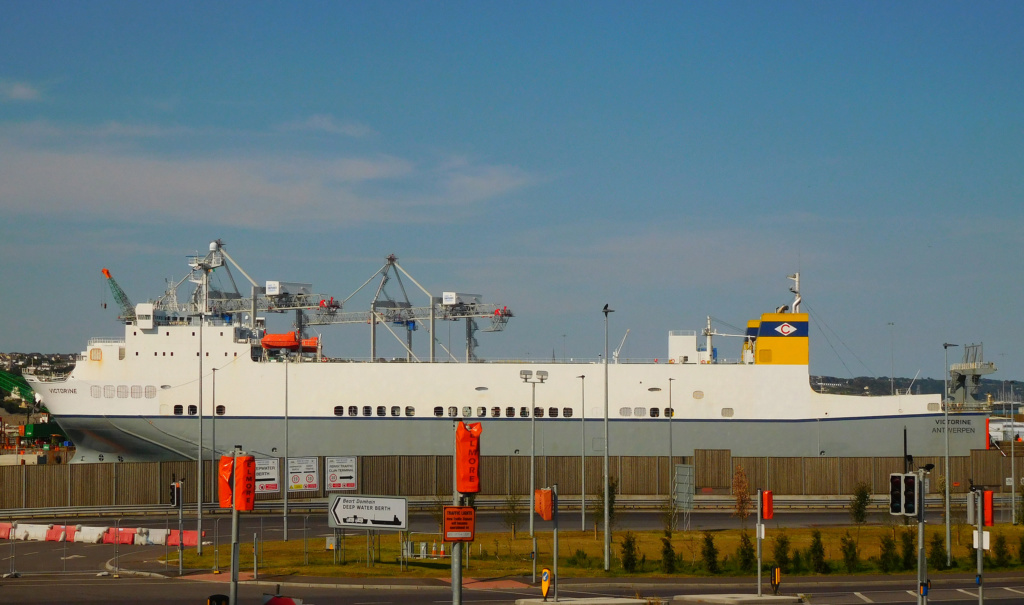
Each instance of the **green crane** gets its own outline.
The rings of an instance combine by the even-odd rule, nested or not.
[[[136,320],[135,308],[131,301],[117,283],[110,272],[107,268],[103,268],[102,273],[108,281],[111,291],[115,299],[121,308],[121,313],[119,318],[127,323]]]

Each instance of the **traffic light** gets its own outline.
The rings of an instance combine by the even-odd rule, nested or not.
[[[178,506],[182,504],[181,497],[181,483],[177,481],[170,483],[170,502],[171,506]]]
[[[482,427],[480,423],[475,423],[467,425],[459,421],[456,430],[456,452],[457,490],[461,493],[478,493],[480,489],[479,467],[480,463],[480,436],[482,432]]]
[[[907,474],[903,476],[903,514],[909,516],[917,516],[917,497],[916,493],[917,481],[917,475],[913,474]]]
[[[903,515],[902,495],[903,483],[903,474],[890,474],[890,514],[895,515]]]

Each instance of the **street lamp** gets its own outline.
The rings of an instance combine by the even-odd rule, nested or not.
[[[893,336],[893,330],[894,322],[886,322],[889,327],[890,337],[890,377],[891,395],[895,395],[894,382],[894,359]]]
[[[609,478],[609,398],[608,379],[608,315],[615,310],[609,308],[609,304],[605,304],[603,310],[605,321],[605,344],[603,360],[604,368],[604,431],[603,486],[604,546],[604,570],[609,572],[611,559],[610,534],[610,512],[609,507],[610,501]]]
[[[576,376],[581,380],[581,531],[586,531],[585,520],[586,496],[585,481],[586,469],[585,450],[586,452],[585,425],[585,375]]]
[[[537,371],[535,378],[532,370],[520,370],[520,378],[526,383],[531,384],[532,389],[530,418],[531,416],[531,442],[530,465],[530,520],[529,527],[530,537],[534,536],[535,481],[535,462],[536,412],[535,393],[536,395],[536,384],[545,382],[548,377],[548,372],[543,370]]]
[[[948,402],[948,390],[947,381],[949,373],[948,356],[948,348],[960,346],[959,345],[948,343],[944,343],[944,385],[942,397],[942,403],[944,414],[945,461],[944,478],[945,535],[947,560],[947,567],[951,567],[951,551],[950,500],[950,485],[949,448]]]

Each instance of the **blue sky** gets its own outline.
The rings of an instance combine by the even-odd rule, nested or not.
[[[1024,5],[1011,2],[790,3],[570,2],[179,3],[11,1],[0,25],[0,351],[79,352],[88,337],[120,333],[100,269],[107,266],[134,301],[151,299],[186,271],[185,257],[218,237],[254,278],[312,282],[318,290],[344,299],[394,255],[428,290],[474,292],[517,313],[504,334],[480,334],[480,356],[492,358],[594,357],[603,350],[603,304],[612,304],[612,348],[630,330],[622,356],[664,359],[668,329],[700,329],[708,314],[736,326],[789,300],[787,274],[799,270],[812,320],[812,372],[843,376],[884,375],[941,377],[943,342],[981,342],[1004,380],[1024,377],[1021,320],[1024,64]],[[325,344],[331,354],[366,355],[368,336],[356,326],[325,329]],[[722,344],[723,354],[734,357],[738,344]]]

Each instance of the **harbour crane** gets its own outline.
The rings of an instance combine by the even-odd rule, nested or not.
[[[135,308],[131,301],[115,280],[110,272],[107,268],[103,268],[102,272],[104,276],[108,281],[109,286],[114,297],[121,309],[121,313],[119,319],[127,323],[136,320]]]

